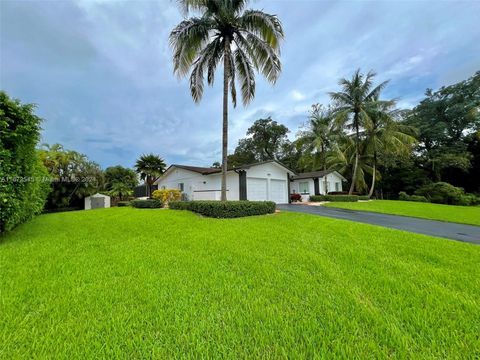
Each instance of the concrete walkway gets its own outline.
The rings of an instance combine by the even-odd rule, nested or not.
[[[468,225],[416,218],[410,217],[386,214],[326,207],[322,206],[294,205],[277,205],[278,209],[287,211],[300,212],[309,214],[322,216],[365,223],[422,234],[476,244],[480,245],[480,226]]]

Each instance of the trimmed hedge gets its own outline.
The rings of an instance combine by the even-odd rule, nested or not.
[[[35,106],[31,104],[23,104],[18,100],[12,99],[4,92],[0,90],[0,233],[8,231],[42,212],[47,197],[51,189],[48,171],[42,163],[35,148],[40,138],[40,127],[41,119],[34,114]]]
[[[130,201],[119,201],[117,204],[118,207],[121,207],[130,206]]]
[[[275,212],[276,205],[274,202],[266,201],[192,201],[190,202],[178,201],[169,203],[170,209],[181,210],[188,210],[208,217],[221,218],[233,218],[267,214]]]
[[[370,200],[370,197],[367,195],[359,195],[358,198],[358,200],[364,200],[362,201]]]
[[[158,200],[152,199],[144,199],[146,200],[141,199],[138,199],[130,201],[130,205],[133,207],[138,208],[161,208],[162,206],[162,202]]]
[[[399,200],[405,201],[422,202],[429,202],[427,198],[425,196],[415,195],[409,195],[406,193],[402,191],[403,192],[399,192]]]
[[[357,202],[360,196],[356,195],[313,195],[315,196],[310,196],[309,200],[312,202],[330,201],[331,202]]]

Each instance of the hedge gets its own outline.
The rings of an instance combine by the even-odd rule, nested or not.
[[[130,201],[119,201],[118,203],[117,201],[117,206],[119,207],[123,207],[130,206]]]
[[[133,207],[138,208],[161,208],[162,206],[162,202],[158,200],[152,199],[144,199],[146,200],[141,199],[138,199],[130,201],[130,205]]]
[[[354,202],[358,201],[359,197],[358,195],[313,195],[315,196],[310,196],[309,200],[312,202],[320,202],[324,201],[337,202]]]
[[[169,204],[170,209],[181,210],[188,210],[208,217],[221,218],[233,218],[257,215],[262,215],[276,212],[275,211],[276,205],[274,202],[266,201],[192,201],[188,202],[184,201],[177,201]]]
[[[359,195],[358,198],[358,200],[364,200],[362,201],[370,200],[370,197],[367,195]]]
[[[425,196],[415,195],[409,195],[406,193],[402,191],[400,192],[399,193],[399,200],[404,201],[423,202],[429,202],[427,198]]]
[[[28,220],[42,211],[47,197],[50,191],[49,174],[39,158],[36,147],[40,137],[40,127],[41,119],[34,114],[35,106],[30,104],[21,104],[19,100],[12,99],[4,92],[0,92],[0,218],[0,233],[7,231]]]

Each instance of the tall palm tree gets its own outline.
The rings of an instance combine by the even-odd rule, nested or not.
[[[222,144],[222,173],[221,200],[226,201],[227,150],[228,144],[228,93],[230,88],[233,106],[236,107],[236,92],[235,79],[239,82],[244,106],[248,104],[255,96],[255,85],[254,70],[264,75],[269,82],[275,83],[281,71],[280,55],[280,42],[284,35],[281,23],[277,17],[258,10],[244,10],[248,0],[179,0],[186,11],[195,11],[200,13],[200,17],[193,17],[184,20],[173,29],[170,35],[170,43],[173,48],[174,53],[173,57],[174,71],[178,76],[183,77],[190,73],[190,90],[194,101],[199,102],[202,98],[204,87],[204,75],[207,74],[207,83],[213,86],[215,70],[222,59],[223,61],[223,121]]]
[[[395,100],[385,101],[381,101],[376,98],[367,108],[368,117],[365,118],[364,126],[365,144],[364,148],[366,155],[372,158],[372,181],[369,192],[369,197],[373,196],[377,174],[378,158],[379,154],[387,155],[392,155],[404,153],[409,153],[411,146],[416,142],[415,131],[413,127],[403,124],[398,121],[403,112],[395,108],[396,104]]]
[[[141,180],[144,180],[147,186],[147,196],[150,197],[152,192],[151,190],[152,186],[160,177],[165,171],[166,165],[164,161],[160,156],[153,154],[144,154],[137,160],[135,166],[136,172],[140,174]]]
[[[342,91],[329,93],[334,102],[336,117],[339,124],[354,132],[355,144],[355,157],[352,178],[352,182],[349,190],[349,194],[353,193],[355,186],[355,181],[358,169],[360,153],[361,130],[368,116],[366,109],[367,105],[370,106],[379,98],[379,94],[389,81],[384,82],[373,88],[373,79],[376,74],[371,71],[363,75],[358,68],[350,80],[344,78],[339,81]]]
[[[319,103],[312,106],[307,130],[301,132],[296,142],[298,148],[302,154],[300,161],[302,165],[310,170],[316,170],[320,169],[327,170],[327,157],[332,150],[332,146],[340,135],[333,118],[331,109],[322,107]],[[327,190],[327,178],[325,175],[325,193]]]

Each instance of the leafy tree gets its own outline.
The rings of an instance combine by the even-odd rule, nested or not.
[[[247,136],[251,136],[251,142],[255,155],[256,161],[265,161],[279,158],[278,154],[282,145],[287,139],[288,128],[281,124],[279,124],[269,117],[265,119],[257,119],[254,123],[247,131]]]
[[[256,159],[255,148],[253,142],[251,138],[244,138],[240,139],[234,153],[228,156],[228,162],[230,167],[235,167],[247,164],[255,163],[257,161]]]
[[[195,102],[199,102],[203,94],[205,73],[209,85],[213,85],[215,72],[219,63],[223,59],[223,123],[222,146],[222,175],[221,200],[226,201],[226,185],[228,138],[228,93],[230,88],[233,105],[236,106],[236,91],[235,80],[239,82],[244,105],[248,104],[255,96],[255,86],[254,69],[263,74],[269,82],[275,83],[281,71],[279,56],[280,42],[283,37],[282,25],[276,16],[268,14],[258,10],[244,10],[247,1],[215,0],[179,0],[186,12],[190,10],[199,12],[201,17],[192,17],[183,21],[174,28],[170,35],[170,42],[174,51],[173,59],[174,65],[174,72],[182,78],[190,72],[190,86],[191,94]]]
[[[152,186],[160,177],[164,173],[166,169],[166,165],[164,161],[160,156],[153,154],[143,154],[137,161],[135,166],[136,170],[140,175],[141,180],[145,181],[147,185],[147,196],[151,196],[152,192]]]
[[[419,132],[419,143],[416,151],[422,159],[422,163],[429,170],[431,179],[435,181],[440,181],[445,173],[453,172],[457,175],[459,170],[467,174],[471,166],[472,155],[467,149],[468,135],[480,130],[480,71],[473,76],[466,80],[453,85],[440,88],[437,92],[427,88],[425,99],[411,111],[405,123],[417,128]]]
[[[104,171],[105,189],[108,190],[112,190],[115,184],[123,184],[127,188],[133,190],[138,183],[137,175],[134,170],[117,165],[118,166],[109,167]]]
[[[53,209],[71,207],[80,207],[82,198],[91,195],[103,188],[103,174],[98,164],[90,160],[83,154],[70,150],[66,150],[61,144],[52,144],[54,145],[43,144],[41,149],[39,150],[40,158],[54,181],[52,185],[52,191],[49,195],[46,206],[49,209]]]
[[[386,86],[387,82],[383,82],[375,87],[373,87],[373,80],[376,74],[371,71],[364,75],[358,69],[354,74],[350,80],[342,79],[338,82],[343,91],[329,93],[334,103],[334,110],[336,114],[336,118],[339,123],[349,131],[353,131],[353,135],[355,140],[354,155],[354,160],[352,178],[353,179],[348,194],[352,194],[356,183],[358,167],[360,155],[360,148],[361,136],[360,132],[363,127],[365,122],[368,117],[367,106],[372,106],[372,102],[375,102],[383,88]]]

